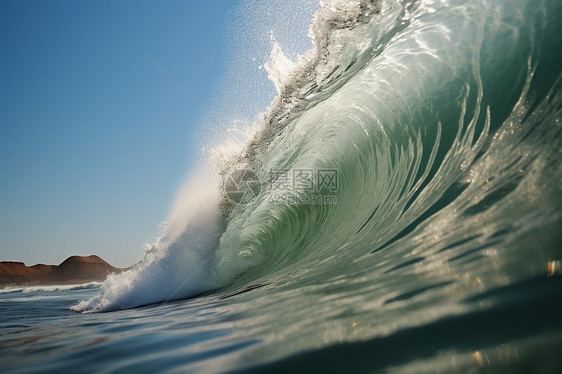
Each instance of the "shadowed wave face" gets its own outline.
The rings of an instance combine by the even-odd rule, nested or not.
[[[266,327],[255,325],[257,331],[271,331],[283,324],[297,324],[301,331],[286,331],[296,345],[277,349],[275,356],[281,357],[295,350],[328,345],[342,339],[359,341],[400,331],[417,337],[433,321],[465,315],[503,302],[491,296],[479,304],[465,300],[476,295],[524,287],[518,303],[524,306],[530,280],[557,274],[561,252],[562,175],[561,158],[561,5],[559,1],[386,1],[330,2],[317,12],[310,28],[315,47],[295,61],[289,60],[276,43],[266,67],[279,92],[259,127],[243,147],[219,162],[212,158],[215,173],[196,173],[179,194],[164,236],[149,247],[142,262],[124,273],[108,277],[99,295],[75,305],[73,310],[87,312],[108,311],[195,296],[208,291],[229,292],[248,302],[239,308],[250,311],[250,299],[259,304],[261,314],[280,318]],[[529,330],[508,339],[535,339]],[[534,291],[542,287],[541,281],[530,282]],[[370,341],[375,348],[384,343],[383,339]],[[356,324],[369,325],[368,329],[355,329]],[[389,340],[393,344],[402,341],[398,336]],[[553,315],[541,312],[546,321]]]

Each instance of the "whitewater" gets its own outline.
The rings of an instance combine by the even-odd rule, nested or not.
[[[149,335],[163,345],[165,359],[157,360],[159,369],[209,372],[239,370],[274,372],[300,371],[407,372],[558,372],[562,366],[558,353],[562,345],[560,260],[562,256],[562,63],[562,3],[554,0],[453,0],[385,1],[324,1],[308,26],[312,49],[289,57],[274,34],[267,35],[272,50],[263,67],[278,92],[272,102],[251,123],[207,144],[201,167],[193,171],[179,192],[161,238],[146,246],[142,261],[122,273],[110,275],[103,284],[77,289],[85,294],[69,306],[77,328],[86,322],[100,324],[107,315],[125,324],[123,339]],[[126,350],[114,370],[139,369],[132,361],[150,362]],[[209,356],[184,356],[190,338],[200,343]],[[94,350],[74,351],[92,359],[107,352],[102,344]],[[63,290],[72,299],[73,288]],[[162,330],[154,337],[154,325]],[[138,318],[139,326],[129,324]]]

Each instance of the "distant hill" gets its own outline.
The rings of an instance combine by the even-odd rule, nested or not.
[[[28,267],[23,262],[9,262],[11,261],[0,262],[0,287],[19,285],[42,285],[82,283],[94,281],[103,281],[111,272],[119,272],[123,270],[112,266],[96,255],[90,256],[72,256],[68,258],[59,265],[48,265],[40,264]]]

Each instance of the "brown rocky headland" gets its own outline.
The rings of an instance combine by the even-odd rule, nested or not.
[[[89,256],[72,256],[68,258],[59,265],[49,265],[39,264],[31,266],[27,266],[21,262],[4,261],[0,263],[0,287],[27,285],[51,285],[74,284],[105,280],[108,274],[124,270],[114,267],[96,255]]]

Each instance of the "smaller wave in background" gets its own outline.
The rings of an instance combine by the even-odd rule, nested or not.
[[[102,284],[101,282],[89,282],[89,283],[70,285],[63,285],[41,286],[13,287],[9,287],[0,289],[0,294],[15,293],[25,293],[46,292],[65,291],[72,290],[76,290],[91,289],[100,288]]]

